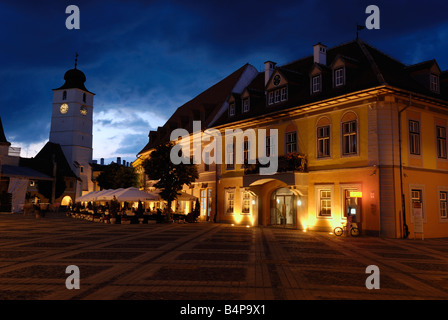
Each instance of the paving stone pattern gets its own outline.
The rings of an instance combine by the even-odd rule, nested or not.
[[[352,300],[379,299],[383,300],[448,299],[448,239],[429,239],[425,240],[336,237],[327,233],[307,232],[282,228],[243,227],[210,223],[176,224],[108,225],[54,215],[39,220],[29,216],[1,214],[0,219],[0,300],[178,300]],[[68,290],[64,284],[68,275],[64,272],[70,264],[80,268],[80,289]],[[368,276],[365,268],[374,264],[380,268],[380,289],[366,289],[365,282]]]

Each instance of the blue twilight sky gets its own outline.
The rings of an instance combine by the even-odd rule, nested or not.
[[[86,88],[96,94],[94,102],[94,159],[105,158],[107,164],[118,156],[131,162],[147,142],[149,130],[160,127],[178,107],[248,62],[261,71],[266,60],[274,61],[281,65],[312,54],[312,45],[320,41],[330,47],[354,40],[356,36],[356,24],[364,24],[368,16],[365,12],[367,6],[373,4],[380,8],[380,30],[361,30],[360,38],[407,65],[435,58],[442,70],[448,69],[448,2],[443,0],[411,1],[365,1],[361,0],[335,1],[328,0],[222,1],[189,0],[151,1],[97,0],[43,1],[0,0],[0,85],[0,114],[7,139],[15,146],[22,148],[21,157],[33,157],[48,140],[52,105],[52,89],[62,86],[64,73],[73,67],[75,52],[79,53],[78,68],[87,75]],[[80,10],[80,30],[68,30],[64,24],[68,16],[65,12],[67,5],[77,5]]]

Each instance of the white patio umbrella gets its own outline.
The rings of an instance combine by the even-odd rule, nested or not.
[[[181,194],[177,196],[176,200],[179,201],[194,201],[199,198],[192,195],[188,194],[185,192],[181,192]]]
[[[118,201],[122,202],[126,201],[130,202],[135,201],[133,202],[142,201],[157,201],[161,198],[158,194],[147,192],[134,187],[129,187],[131,188],[124,189],[121,191],[115,194],[116,197]]]
[[[123,188],[118,188],[120,189],[114,189],[104,190],[104,192],[100,194],[96,195],[96,201],[108,201],[112,200],[114,196],[116,196],[119,192],[123,190]]]
[[[176,200],[179,201],[194,201],[198,198],[183,191],[182,192],[181,190],[180,195],[177,196]],[[158,189],[156,189],[152,192],[157,195],[158,195],[160,200],[162,200],[159,194],[159,192],[162,190]]]
[[[101,191],[93,191],[80,197],[76,199],[76,202],[85,202],[94,201],[95,199],[95,195],[99,193]]]

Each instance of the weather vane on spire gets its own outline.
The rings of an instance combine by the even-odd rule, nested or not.
[[[77,62],[78,54],[76,51],[75,60],[75,70],[77,67]]]

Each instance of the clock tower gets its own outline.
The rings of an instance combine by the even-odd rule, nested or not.
[[[77,69],[77,64],[75,59],[75,68],[67,71],[64,76],[65,83],[60,87],[53,90],[53,105],[49,141],[60,145],[69,164],[74,172],[81,180],[77,182],[76,189],[76,198],[88,192],[93,190],[92,173],[90,163],[92,162],[93,150],[92,145],[93,137],[92,133],[93,123],[93,103],[94,93],[88,91],[84,84],[86,80],[85,74],[81,70]]]

